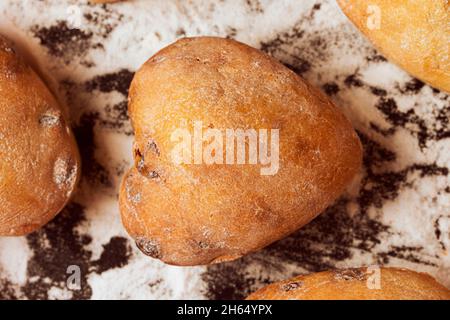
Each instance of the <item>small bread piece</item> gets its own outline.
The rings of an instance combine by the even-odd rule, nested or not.
[[[0,199],[0,236],[16,236],[28,234],[44,225],[54,217],[66,204],[75,188],[80,173],[80,163],[78,151],[73,135],[64,118],[62,109],[54,96],[43,81],[16,51],[11,42],[0,36]]]
[[[343,11],[356,26],[368,37],[383,54],[411,74],[432,86],[450,93],[450,2],[446,0],[373,0],[369,1],[363,0],[337,0]]]
[[[429,275],[424,273],[420,273],[405,269],[393,268],[380,268],[378,273],[374,270],[369,270],[366,268],[356,268],[321,272],[298,277],[285,281],[275,283],[265,287],[254,293],[247,298],[249,300],[450,300],[450,290],[438,283],[434,278]]]
[[[298,75],[261,51],[232,40],[209,37],[183,39],[162,50],[145,63],[135,75],[130,89],[129,112],[135,132],[134,156],[135,164],[124,177],[120,193],[120,207],[124,226],[144,253],[170,264],[181,265],[198,265],[232,260],[259,249],[290,234],[313,219],[338,197],[360,168],[362,155],[361,144],[349,121],[323,94],[303,81]],[[197,164],[175,163],[171,155],[175,147],[174,133],[181,129],[192,133],[199,120],[205,129],[216,129],[223,132],[227,129],[279,130],[279,169],[271,175],[261,175],[261,164],[209,164],[204,161]]]

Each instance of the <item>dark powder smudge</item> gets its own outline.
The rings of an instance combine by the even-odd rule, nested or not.
[[[83,178],[87,179],[90,184],[100,184],[108,187],[112,186],[108,170],[101,164],[97,160],[95,154],[96,147],[95,140],[95,133],[94,128],[99,119],[99,113],[86,113],[81,116],[79,123],[73,130],[78,143],[82,161],[83,171]]]
[[[386,201],[395,199],[399,194],[400,188],[408,184],[408,174],[418,172],[420,177],[441,175],[444,176],[448,175],[448,168],[444,167],[440,167],[435,164],[415,164],[397,172],[391,171],[387,171],[379,173],[380,166],[385,162],[393,161],[396,157],[394,153],[384,148],[376,142],[371,140],[366,136],[360,133],[359,135],[364,147],[364,154],[363,163],[366,170],[366,175],[363,180],[359,195],[359,202],[362,212],[366,213],[369,207],[381,208]]]
[[[321,9],[321,3],[316,3],[312,8],[309,13],[305,14],[299,21],[301,21],[288,31],[279,33],[276,37],[268,41],[260,42],[260,48],[261,50],[272,56],[276,56],[278,60],[282,60],[285,66],[286,66],[298,74],[302,75],[311,70],[313,66],[310,61],[317,60],[324,60],[323,53],[327,46],[327,41],[322,35],[316,32],[312,34],[305,34],[305,26],[313,22],[316,12]],[[293,47],[295,54],[291,53],[284,48]],[[296,44],[300,39],[302,48]],[[299,56],[299,54],[304,54],[304,56]]]
[[[307,72],[311,69],[311,64],[307,61],[300,58],[296,58],[296,61],[295,66],[290,64],[285,63],[286,68],[287,67],[299,75],[301,75]]]
[[[105,93],[118,92],[125,98],[118,103],[111,105],[107,105],[105,108],[105,113],[103,117],[98,116],[97,122],[103,127],[119,131],[127,135],[132,135],[133,131],[130,126],[128,114],[128,91],[135,73],[125,69],[123,69],[116,72],[100,75],[88,81],[83,85],[85,90],[90,93],[95,93],[95,91],[99,91]]]
[[[53,25],[42,27],[37,25],[33,26],[30,30],[33,34],[48,51],[51,56],[61,58],[65,64],[69,64],[74,61],[74,57],[79,58],[79,63],[87,67],[94,66],[93,62],[85,59],[90,50],[103,49],[102,39],[106,39],[123,20],[124,15],[114,11],[107,6],[95,6],[91,11],[84,14],[85,21],[84,24],[85,29],[76,28],[68,25],[67,21],[62,20],[56,21]]]
[[[403,93],[418,94],[425,85],[425,83],[415,78],[413,78],[413,79],[405,84],[401,87],[399,89],[400,92]]]
[[[129,136],[133,135],[133,130],[129,125],[128,108],[128,104],[126,100],[113,105],[107,105],[105,108],[106,118],[99,119],[99,123],[102,127],[112,129],[118,132],[121,132]]]
[[[132,253],[128,240],[122,237],[113,237],[108,244],[104,245],[104,249],[99,259],[95,261],[91,260],[92,255],[90,251],[86,250],[85,246],[90,244],[92,240],[89,236],[80,234],[77,229],[85,220],[84,208],[80,204],[72,202],[52,221],[38,231],[27,236],[28,244],[34,256],[28,261],[27,274],[27,283],[14,291],[14,286],[5,280],[0,279],[0,299],[19,299],[24,296],[28,299],[48,299],[50,288],[58,288],[62,290],[70,290],[67,285],[67,281],[73,273],[68,272],[70,266],[76,266],[80,268],[80,289],[72,290],[72,299],[89,299],[92,295],[92,290],[87,281],[88,275],[94,272],[99,274],[114,268],[119,268],[127,265]]]
[[[450,137],[449,119],[450,117],[450,103],[448,103],[449,96],[445,95],[440,99],[446,103],[443,108],[434,110],[433,115],[434,119],[433,124],[429,124],[415,112],[414,107],[406,111],[400,111],[395,99],[389,96],[387,90],[365,84],[360,78],[357,70],[352,74],[347,76],[344,81],[346,86],[351,89],[352,87],[368,89],[374,95],[378,97],[378,101],[375,106],[380,111],[384,114],[385,118],[392,126],[387,129],[381,129],[376,123],[370,122],[371,129],[385,136],[389,136],[395,133],[398,128],[403,128],[409,131],[413,135],[417,137],[418,144],[421,149],[424,149],[429,141],[438,141]],[[425,84],[418,79],[413,79],[397,89],[400,94],[418,94]]]
[[[91,242],[91,237],[84,235],[80,235],[76,229],[81,223],[85,221],[84,208],[79,204],[72,202],[52,221],[43,228],[36,232],[27,236],[27,241],[30,248],[34,254],[28,263],[27,276],[28,282],[21,289],[27,298],[32,299],[48,299],[48,290],[53,287],[57,287],[62,289],[66,289],[66,280],[70,276],[67,272],[69,265],[75,265],[79,267],[81,271],[81,290],[76,290],[72,291],[74,299],[87,299],[91,297],[92,291],[87,281],[87,276],[89,272],[89,261],[92,253],[83,247]],[[50,282],[45,280],[50,278]]]
[[[422,259],[417,256],[417,253],[419,253],[424,249],[421,247],[397,246],[392,246],[388,252],[379,253],[380,263],[385,263],[389,262],[389,258],[396,258],[405,260],[416,263],[419,263],[423,265],[427,265],[436,267],[436,264]]]
[[[323,91],[329,96],[332,96],[337,94],[340,90],[339,85],[335,83],[327,83],[322,86]]]
[[[356,72],[350,75],[345,78],[344,82],[347,87],[363,87],[363,85],[364,85],[362,81],[359,77],[358,71],[354,71]]]
[[[374,62],[376,63],[387,62],[387,59],[383,56],[376,50],[373,50],[373,53],[367,56],[366,59],[367,62]]]
[[[15,288],[14,290],[15,286],[8,280],[3,278],[0,278],[0,300],[13,300],[18,299],[17,294]]]
[[[124,15],[113,10],[107,4],[101,5],[101,10],[96,11],[92,11],[84,14],[84,18],[87,20],[90,25],[94,25],[97,34],[106,39],[115,28],[123,21]],[[97,8],[100,8],[98,5]]]
[[[250,12],[259,13],[264,13],[264,10],[259,0],[247,0],[246,2],[248,9],[249,7]]]
[[[439,225],[440,219],[444,218],[443,217],[443,215],[440,215],[439,218],[437,218],[434,224],[434,226],[435,236],[440,245],[443,250],[445,250],[447,249],[445,244],[441,238],[442,232]]]
[[[91,80],[86,83],[85,86],[87,91],[91,92],[95,90],[99,90],[100,92],[107,93],[111,92],[116,91],[120,93],[126,97],[132,80],[134,76],[134,73],[125,69],[123,69],[117,72],[106,74],[98,76]]]
[[[392,98],[381,97],[379,101],[376,106],[385,116],[387,121],[397,127],[405,127],[406,124],[415,124],[418,129],[411,129],[410,131],[417,136],[418,141],[420,148],[425,148],[427,142],[433,134],[428,132],[429,130],[426,125],[425,121],[415,114],[414,108],[406,112],[399,111],[396,101]]]
[[[73,59],[74,56],[79,57],[83,57],[89,50],[93,49],[104,48],[100,43],[93,43],[93,33],[88,31],[84,31],[80,29],[72,28],[68,26],[66,21],[58,21],[56,24],[49,27],[45,27],[35,26],[30,29],[33,35],[39,39],[41,44],[47,49],[50,55],[63,59],[66,64],[70,63]]]
[[[111,238],[108,244],[104,245],[104,249],[99,260],[93,262],[92,266],[95,270],[99,274],[105,271],[115,268],[119,268],[127,265],[132,253],[131,248],[127,239],[125,238],[116,236]]]
[[[370,87],[370,89],[372,93],[373,94],[380,97],[384,97],[387,96],[387,92],[386,90],[381,88],[375,87],[371,86],[373,87]]]

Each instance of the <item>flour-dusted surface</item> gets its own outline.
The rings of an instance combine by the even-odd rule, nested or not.
[[[450,288],[450,97],[414,79],[384,59],[345,18],[332,0],[234,0],[214,1],[138,0],[112,5],[89,5],[83,0],[1,0],[0,5],[0,31],[31,50],[43,69],[56,80],[60,94],[66,100],[83,159],[83,178],[76,197],[57,218],[42,230],[24,238],[0,238],[0,298],[101,299],[151,299],[240,298],[268,283],[299,274],[339,267],[379,264],[406,267],[431,274]],[[206,267],[184,268],[167,266],[140,253],[122,228],[117,205],[117,191],[124,170],[131,165],[132,130],[126,112],[127,89],[135,70],[159,49],[182,36],[215,35],[232,37],[268,52],[327,93],[350,118],[361,137],[365,151],[364,170],[340,200],[310,224],[291,236],[261,251],[234,262]],[[67,288],[68,269],[73,264],[81,269],[81,290]]]

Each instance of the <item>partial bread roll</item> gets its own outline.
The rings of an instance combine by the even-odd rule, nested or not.
[[[446,0],[373,0],[369,1],[363,0],[337,0],[343,11],[350,19],[378,48],[385,55],[412,75],[437,88],[450,93],[450,2]]]
[[[26,234],[36,230],[48,222],[62,209],[73,193],[80,173],[80,163],[78,151],[73,135],[64,118],[63,112],[57,100],[43,81],[25,61],[8,40],[0,36],[0,199],[0,236],[17,236]]]
[[[129,112],[135,132],[134,156],[135,164],[125,176],[120,193],[120,207],[124,225],[144,253],[170,264],[181,265],[198,265],[232,260],[259,249],[290,234],[313,219],[337,198],[360,169],[362,153],[359,139],[348,120],[326,96],[308,84],[292,71],[262,52],[239,42],[221,38],[201,37],[181,40],[163,49],[144,64],[136,74],[131,85],[129,100]],[[236,136],[239,129],[248,133],[239,145]],[[239,164],[238,150],[244,150],[246,155]],[[228,143],[227,131],[232,139]]]
[[[285,281],[275,283],[265,287],[249,296],[247,300],[450,300],[450,291],[427,274],[414,272],[406,269],[390,268],[357,268],[314,273],[309,275],[301,276]]]

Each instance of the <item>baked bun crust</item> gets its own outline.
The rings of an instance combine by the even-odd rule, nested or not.
[[[362,153],[360,142],[349,121],[329,99],[279,62],[258,50],[232,40],[209,37],[182,39],[159,52],[144,64],[136,74],[130,89],[129,112],[135,132],[134,156],[135,164],[125,176],[120,193],[120,207],[124,226],[144,253],[170,264],[181,265],[198,265],[232,260],[259,249],[290,234],[313,219],[338,197],[360,168]],[[175,164],[171,156],[175,144],[171,136],[180,128],[193,132],[194,121],[201,121],[205,129],[279,129],[279,169],[274,175],[261,175],[261,165],[189,164]]]
[[[343,11],[356,26],[367,36],[384,55],[415,77],[450,94],[450,2],[446,0],[412,0],[408,1],[400,0],[337,0]],[[378,20],[380,24],[376,25]]]
[[[52,219],[65,205],[74,191],[80,173],[80,163],[78,150],[72,133],[64,118],[63,111],[57,100],[43,81],[16,51],[10,41],[0,36],[0,195],[0,236],[15,236],[24,235],[36,230]]]
[[[376,273],[372,270],[365,268],[357,268],[353,269],[338,270],[315,273],[309,275],[301,276],[285,281],[275,283],[265,287],[249,296],[248,300],[450,300],[450,291],[439,283],[432,277],[428,274],[411,271],[406,269],[390,268],[380,268],[379,288],[376,281]]]

